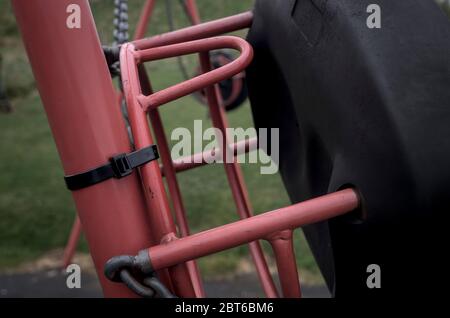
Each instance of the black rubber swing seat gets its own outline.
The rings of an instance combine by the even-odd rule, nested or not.
[[[280,153],[279,166],[283,180],[292,201],[296,202],[351,186],[357,188],[363,200],[363,209],[350,215],[306,227],[305,234],[330,289],[335,296],[419,293],[443,283],[445,252],[442,226],[444,216],[450,212],[450,22],[442,10],[432,0],[377,0],[381,10],[381,29],[370,29],[367,25],[367,8],[374,1],[364,0],[257,0],[254,9],[254,21],[247,38],[255,50],[255,59],[247,71],[248,89],[256,128],[280,127]],[[367,267],[377,263],[381,269],[381,289],[371,289],[366,285]]]

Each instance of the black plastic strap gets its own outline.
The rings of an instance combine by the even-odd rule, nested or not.
[[[82,189],[112,178],[120,179],[121,178],[131,174],[134,169],[159,158],[159,156],[156,145],[151,145],[153,146],[146,147],[128,154],[123,153],[110,158],[109,163],[91,170],[77,174],[63,177],[69,190],[77,190]]]

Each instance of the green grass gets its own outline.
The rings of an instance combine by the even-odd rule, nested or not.
[[[75,213],[75,209],[70,193],[64,188],[63,173],[59,159],[40,99],[38,95],[29,65],[12,16],[9,1],[0,0],[0,52],[4,60],[3,78],[15,109],[14,113],[0,115],[0,268],[12,267],[22,262],[31,260],[48,250],[64,247]],[[191,227],[194,232],[224,224],[238,219],[222,165],[212,165],[179,174],[179,179]],[[258,165],[247,164],[242,167],[256,214],[290,204],[279,175],[260,175]],[[161,108],[161,112],[167,133],[177,127],[186,127],[192,130],[194,119],[203,120],[205,130],[209,121],[205,106],[200,105],[191,97],[186,97]],[[247,255],[247,248],[240,247],[200,260],[201,271],[208,276],[231,273],[236,270],[241,259]],[[208,20],[250,9],[252,1],[215,1],[197,0],[203,17]],[[183,80],[174,59],[150,64],[148,70],[156,90],[163,88]],[[112,1],[97,0],[91,2],[103,43],[111,42]],[[299,267],[318,275],[317,267],[301,233],[297,231],[295,239]],[[229,114],[230,127],[252,127],[250,104],[246,103],[243,107]],[[164,32],[168,29],[161,0],[156,7],[149,34]],[[134,1],[130,11],[130,21],[137,21],[139,9],[143,1]],[[185,26],[187,22],[178,6],[174,6],[177,26]],[[86,242],[82,240],[79,250],[88,251]],[[192,71],[195,67],[193,58],[188,58]]]

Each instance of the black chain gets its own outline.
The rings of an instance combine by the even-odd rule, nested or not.
[[[129,38],[129,34],[128,32],[129,28],[128,21],[128,5],[127,0],[115,0],[113,26],[114,24],[113,37],[114,39],[112,48],[108,48],[111,50],[114,50],[124,43],[128,42]],[[118,55],[108,54],[112,52],[105,51],[109,69],[112,76],[119,76],[120,80],[120,68],[119,57]]]
[[[136,256],[123,255],[114,257],[105,264],[104,271],[105,276],[111,281],[124,283],[128,288],[138,295],[145,298],[176,298],[158,278],[155,272],[149,268],[149,261],[140,254]]]
[[[116,55],[108,62],[109,69],[112,76],[118,76],[118,83],[120,89],[123,94],[123,89],[120,70],[120,62],[119,58],[120,46],[125,43],[128,42],[129,38],[128,9],[128,0],[115,0],[114,3],[115,4],[114,11],[114,18],[113,22],[114,26],[113,35],[114,39],[113,48],[111,49],[115,50]],[[123,96],[121,100],[121,110],[124,118],[128,136],[130,143],[133,148],[135,147],[134,143],[134,139],[132,133],[125,97]],[[108,61],[108,56],[105,51],[105,53]]]

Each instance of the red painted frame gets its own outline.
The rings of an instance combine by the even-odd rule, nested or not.
[[[252,21],[252,12],[247,12],[234,16],[198,25],[161,35],[124,44],[120,53],[122,81],[136,150],[154,144],[148,121],[149,117],[154,130],[178,226],[178,230],[172,217],[163,182],[163,174],[157,162],[148,163],[130,176],[119,180],[113,179],[73,193],[78,213],[86,235],[105,295],[113,297],[134,295],[122,285],[107,281],[102,274],[104,263],[111,257],[122,254],[133,254],[146,247],[152,264],[167,287],[180,297],[203,297],[204,293],[199,273],[194,260],[199,257],[248,243],[258,274],[267,297],[278,297],[278,292],[269,271],[258,239],[266,239],[271,243],[276,259],[283,297],[301,297],[300,287],[292,243],[292,229],[340,215],[358,208],[359,200],[355,191],[348,189],[253,217],[241,169],[235,158],[224,166],[239,215],[242,220],[190,236],[179,187],[175,173],[204,164],[182,165],[172,161],[158,109],[162,105],[200,89],[205,89],[213,125],[224,133],[227,123],[217,83],[243,71],[250,62],[253,54],[251,46],[241,38],[217,35],[249,27]],[[61,0],[56,3],[48,0],[13,0],[14,8],[63,165],[66,174],[75,174],[99,165],[115,154],[131,151],[117,101],[87,0],[74,1],[81,6],[83,26],[80,30],[68,30],[65,24],[66,8],[74,0]],[[195,78],[157,92],[152,91],[150,81],[143,66],[143,62],[198,52],[203,73]],[[234,48],[242,53],[235,61],[215,70],[210,67],[209,51],[217,48]],[[219,150],[223,154],[230,149],[248,149],[252,141],[231,145],[225,139]],[[199,21],[194,1],[186,1],[194,23]],[[144,12],[136,34],[142,33],[150,15]],[[154,0],[146,3],[147,13],[153,8]],[[74,228],[79,234],[80,224],[76,223]],[[76,235],[71,235],[71,242],[76,241]]]

